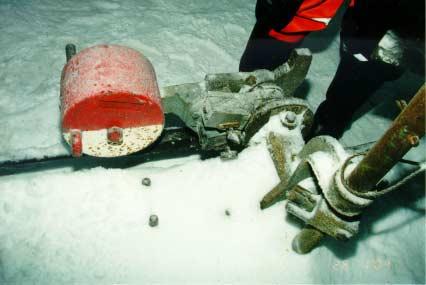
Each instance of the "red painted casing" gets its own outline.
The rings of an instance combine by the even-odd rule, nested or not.
[[[112,128],[110,127],[129,128],[156,125],[164,126],[164,116],[158,87],[154,70],[150,62],[139,52],[127,47],[115,45],[97,45],[83,50],[71,58],[63,69],[61,79],[61,105],[62,129],[64,134],[74,129],[82,131],[91,131]]]

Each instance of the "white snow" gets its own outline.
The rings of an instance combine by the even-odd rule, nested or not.
[[[129,169],[118,170],[99,168],[77,171],[67,168],[0,177],[0,284],[39,283],[46,284],[80,283],[257,284],[308,283],[425,283],[425,216],[424,179],[417,179],[402,189],[375,202],[364,214],[359,235],[345,244],[328,238],[323,246],[302,257],[292,252],[291,242],[301,225],[285,213],[283,201],[264,211],[259,210],[259,200],[279,181],[264,141],[266,130],[277,129],[279,125],[275,118],[269,126],[258,134],[256,142],[240,154],[237,160],[223,162],[217,158],[201,161],[198,156],[148,163]],[[201,81],[207,73],[232,72],[237,70],[238,62],[254,22],[254,0],[216,1],[166,0],[90,1],[60,1],[56,0],[12,1],[2,0],[0,5],[0,130],[3,138],[0,142],[0,161],[32,157],[53,156],[67,153],[59,127],[59,83],[61,70],[65,61],[64,46],[71,41],[80,49],[96,44],[107,43],[126,45],[142,52],[153,62],[160,86]],[[351,128],[341,140],[344,145],[353,145],[378,139],[397,113],[393,99],[410,97],[417,91],[419,79],[410,73],[395,83],[390,83],[365,105]],[[338,15],[327,31],[310,35],[305,44],[314,52],[313,63],[306,82],[299,92],[315,107],[321,102],[338,63]],[[424,140],[419,147],[407,155],[407,159],[426,160]],[[147,225],[150,214],[159,215],[159,226],[153,229]],[[408,167],[400,166],[388,177],[391,181]],[[152,178],[152,186],[147,187],[140,184],[144,177]]]

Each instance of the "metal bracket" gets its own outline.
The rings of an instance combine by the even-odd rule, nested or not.
[[[303,124],[303,133],[307,134],[312,123],[313,113],[305,100],[292,97],[297,87],[304,81],[312,59],[311,53],[306,49],[296,49],[288,61],[274,71],[264,70],[257,70],[253,72],[245,72],[214,74],[207,75],[204,81],[197,83],[192,83],[166,87],[162,89],[163,105],[166,112],[175,114],[191,129],[197,134],[203,151],[216,151],[220,153],[229,153],[228,150],[239,151],[247,145],[251,137],[268,121],[270,117],[283,111],[293,112],[293,117],[289,112],[287,124]],[[296,122],[295,118],[299,115],[301,121]]]

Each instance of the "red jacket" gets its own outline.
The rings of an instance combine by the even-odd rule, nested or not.
[[[281,41],[296,43],[303,39],[309,32],[322,30],[326,28],[329,22],[334,16],[345,0],[304,0],[300,7],[291,21],[284,28],[279,31],[272,29],[269,32],[269,36]],[[351,0],[350,6],[354,5],[355,0]]]

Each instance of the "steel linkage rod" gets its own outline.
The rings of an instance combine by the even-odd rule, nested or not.
[[[381,138],[368,152],[362,160],[350,174],[347,179],[347,185],[352,189],[358,192],[367,192],[373,190],[376,185],[397,162],[413,147],[417,146],[420,140],[425,134],[425,85],[423,85],[407,106],[402,111],[385,134]]]

